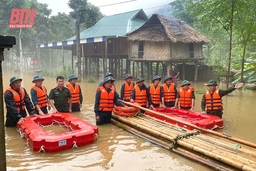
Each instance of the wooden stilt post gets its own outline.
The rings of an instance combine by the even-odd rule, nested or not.
[[[135,62],[133,60],[132,65],[132,73],[134,77],[136,77],[135,68]]]
[[[120,74],[119,72],[120,76],[119,79],[123,77],[123,59],[120,59]]]
[[[130,73],[131,75],[131,66],[130,68],[131,61],[128,59],[126,59],[126,73]]]
[[[187,63],[183,62],[182,69],[182,79],[185,80],[185,74],[186,76],[185,72],[185,68],[186,64]]]
[[[159,73],[159,62],[157,62],[156,66],[156,70],[155,75],[158,75]]]
[[[97,57],[96,60],[96,75],[97,81],[99,78],[99,68],[100,70],[99,65],[99,57]]]
[[[198,80],[198,64],[199,60],[197,59],[195,62],[195,67],[194,80],[196,83]]]
[[[150,67],[149,62],[145,62],[145,63],[147,67],[147,80],[150,80]]]
[[[89,55],[88,64],[88,75],[90,78],[91,74],[91,55]]]
[[[136,72],[135,70],[136,74],[136,77],[139,77],[139,62],[136,62]]]
[[[153,62],[150,62],[150,78],[154,77],[153,76]]]
[[[105,43],[105,48],[104,52],[105,50],[105,55],[103,59],[103,72],[106,73],[107,69],[107,60],[108,50],[107,52],[108,48],[107,43],[108,40],[106,40]]]
[[[82,69],[81,73],[82,71],[82,77],[84,80],[85,76],[85,72],[84,67],[85,62],[84,51],[84,44],[81,44],[82,54],[82,66],[81,71]]]
[[[144,68],[143,64],[144,66],[144,62],[141,62],[141,76],[144,77],[144,69],[142,68]]]

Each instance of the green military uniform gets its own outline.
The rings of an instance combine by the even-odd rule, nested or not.
[[[64,86],[62,90],[61,90],[57,87],[56,87],[50,91],[49,98],[50,99],[54,100],[54,105],[58,112],[69,112],[69,104],[68,100],[71,99],[71,94],[69,89],[65,87]]]
[[[219,90],[219,94],[220,98],[221,98],[226,95],[230,93],[235,90],[234,86],[232,86],[225,90]],[[223,111],[222,110],[222,109],[218,110],[207,110],[206,113],[209,114],[217,116],[221,118],[222,118]],[[206,105],[205,92],[202,98],[201,105],[201,107],[202,111],[206,111],[205,110]],[[213,85],[217,85],[216,81],[212,80],[210,80],[207,85],[208,86]],[[214,92],[210,92],[211,94]]]

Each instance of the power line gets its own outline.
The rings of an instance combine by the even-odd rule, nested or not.
[[[120,4],[127,3],[135,1],[138,1],[136,0],[128,0],[130,1],[126,1],[115,3],[109,4],[98,6],[99,7],[103,7],[115,5]]]

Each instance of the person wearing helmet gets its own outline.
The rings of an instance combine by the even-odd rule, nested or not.
[[[106,72],[104,76],[104,78],[109,77],[113,77],[113,74],[110,72]],[[102,81],[99,83],[99,87],[96,89],[96,93],[103,84],[103,81]],[[116,91],[116,89],[114,84],[113,82],[111,89],[114,91]]]
[[[48,113],[47,107],[48,105],[48,99],[47,90],[43,84],[44,78],[42,76],[36,75],[33,80],[32,83],[35,83],[35,85],[31,87],[30,94],[31,92],[31,98],[33,103],[35,107],[36,113],[40,115],[43,115]]]
[[[159,84],[160,80],[161,82],[161,77],[157,75],[156,74],[153,78],[152,82],[148,88],[149,90],[150,95],[152,102],[152,103],[150,107],[154,109],[156,107],[160,107],[161,102],[164,108],[165,107],[164,105],[164,101],[163,90],[162,88]]]
[[[222,118],[223,112],[222,97],[230,93],[236,89],[243,87],[245,85],[242,83],[238,83],[234,86],[230,87],[226,90],[223,90],[217,89],[217,82],[214,80],[209,80],[208,84],[207,82],[208,89],[204,94],[202,98],[201,105],[203,115],[204,114],[208,114],[217,116],[220,118]]]
[[[110,77],[105,77],[103,81],[103,85],[100,87],[96,93],[95,98],[94,110],[96,119],[96,125],[102,125],[106,123],[110,123],[111,121],[112,111],[114,107],[114,105],[120,106],[124,106],[123,104],[119,102],[120,97],[119,96],[117,92],[112,90],[111,87],[112,87],[115,80],[113,77],[109,76]]]
[[[152,101],[151,102],[150,94],[148,89],[144,83],[145,80],[141,77],[138,77],[136,81],[136,84],[131,93],[130,100],[131,103],[135,102],[137,103],[142,107],[146,108],[151,105]],[[146,111],[141,110],[141,113],[143,113]]]
[[[134,83],[132,80],[133,78],[130,74],[126,74],[125,76],[125,80],[121,87],[120,96],[122,100],[129,102],[130,100],[130,95],[135,84]]]
[[[72,74],[71,74],[68,79],[69,83],[66,84],[66,85],[70,91],[72,98],[72,111],[80,111],[80,109],[82,106],[83,98],[81,88],[79,84],[77,82],[78,77],[76,75]]]
[[[177,97],[177,92],[176,87],[172,81],[172,77],[168,75],[166,75],[163,80],[164,82],[164,84],[162,85],[164,97],[164,105],[167,107],[173,107],[175,106],[175,102]]]
[[[175,108],[177,108],[179,103],[179,105],[180,109],[187,110],[194,110],[195,103],[195,99],[194,88],[190,87],[191,83],[189,81],[185,80],[181,82],[183,83],[182,84],[177,94],[177,96],[175,104]]]
[[[7,111],[6,115],[6,119],[5,126],[8,127],[15,127],[17,124],[18,123],[22,122],[27,115],[26,110],[26,108],[30,116],[31,115],[36,115],[34,107],[26,91],[21,85],[22,79],[16,76],[15,76],[10,79],[10,87],[7,88],[4,93],[4,99],[6,106]]]

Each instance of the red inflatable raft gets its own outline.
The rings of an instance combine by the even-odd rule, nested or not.
[[[59,113],[55,114],[51,114],[35,116],[27,116],[23,122],[17,125],[17,129],[20,133],[27,141],[28,145],[30,145],[33,151],[46,152],[54,152],[66,149],[69,149],[80,146],[93,143],[97,139],[98,135],[98,128],[95,126],[85,121],[84,121],[73,115],[68,113]],[[68,128],[69,132],[60,133],[56,134],[50,135],[44,131],[42,127],[48,125],[52,125],[55,124],[59,124]]]
[[[160,108],[156,108],[156,111],[161,113],[162,114],[172,117],[176,119],[182,120],[182,121],[190,123],[202,128],[209,129],[223,128],[223,120],[220,118],[216,116],[210,115],[204,115],[198,112],[189,111],[180,109],[165,108],[159,107]],[[146,111],[145,114],[161,120],[165,121],[169,123],[178,125],[178,126],[186,128],[191,130],[195,129],[180,123],[178,123],[169,119],[156,115]]]

